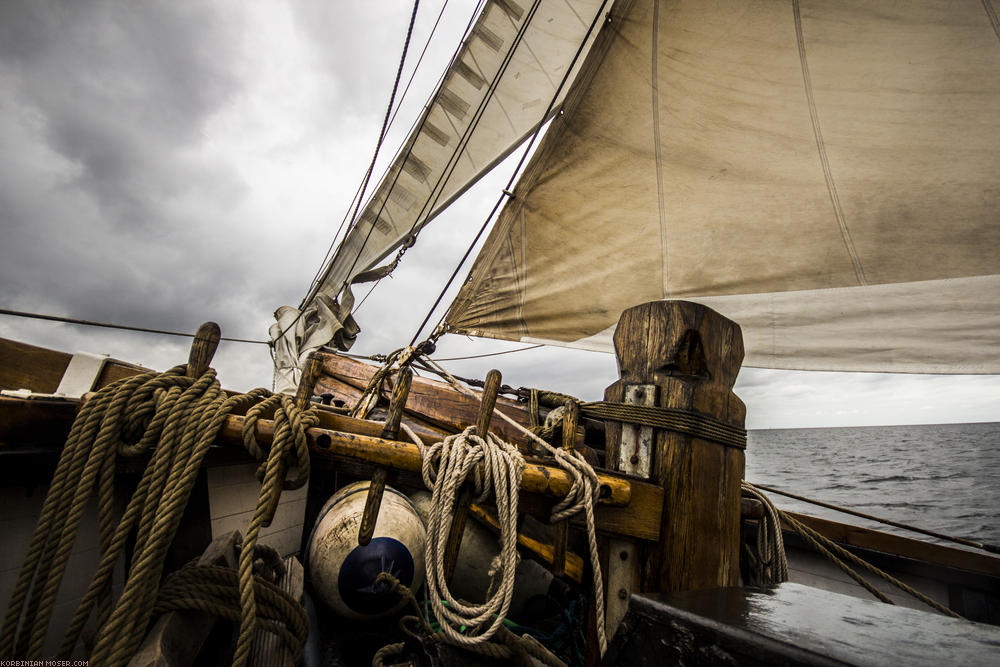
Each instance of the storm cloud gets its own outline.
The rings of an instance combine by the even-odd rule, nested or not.
[[[355,3],[297,0],[288,3],[210,2],[145,2],[6,0],[0,8],[0,307],[189,332],[207,319],[218,321],[227,336],[264,339],[275,307],[300,302],[370,160],[398,64],[412,6],[409,2]],[[995,378],[898,377],[743,370],[738,390],[750,406],[750,425],[767,426],[1000,419],[1000,382]],[[380,284],[356,315],[364,330],[355,352],[383,353],[407,344],[507,179],[504,173],[480,184],[420,236],[396,274]],[[499,366],[510,384],[548,387],[594,400],[616,377],[613,357],[539,348],[511,355],[448,364],[469,377]],[[101,352],[156,368],[166,368],[186,359],[187,340],[0,317],[0,335],[65,350]],[[466,27],[472,6],[449,7],[389,135],[377,175],[400,145]],[[271,383],[271,363],[265,347],[231,343],[221,346],[215,362],[224,384],[238,390]],[[523,345],[450,336],[441,341],[440,357],[488,353]],[[422,2],[403,81],[406,83],[442,3]]]

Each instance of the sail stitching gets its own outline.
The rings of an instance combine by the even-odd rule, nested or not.
[[[668,297],[668,268],[667,225],[665,213],[665,196],[663,184],[663,173],[661,149],[658,78],[658,55],[659,3],[654,2],[652,26],[652,53],[651,78],[652,100],[652,116],[654,140],[655,160],[661,247],[662,269],[662,289],[663,299]]]
[[[868,285],[861,262],[848,228],[830,166],[820,125],[805,48],[799,0],[792,1],[797,42],[806,95],[811,119],[821,164],[836,218],[840,228],[845,247],[850,257],[859,285]]]
[[[994,32],[1000,41],[1000,21],[992,4],[991,0],[982,0],[983,7],[986,12],[992,26]]]

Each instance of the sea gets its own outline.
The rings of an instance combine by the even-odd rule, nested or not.
[[[746,480],[947,535],[1000,546],[1000,422],[985,423],[757,430],[749,431],[746,458]],[[950,543],[775,495],[768,494],[779,508],[945,544]]]

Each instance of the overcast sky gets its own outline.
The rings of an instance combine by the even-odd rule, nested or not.
[[[227,336],[264,339],[276,306],[300,303],[370,159],[395,73],[412,5],[401,0],[367,3],[303,0],[283,2],[53,2],[4,0],[0,10],[0,307],[149,327],[193,331],[203,320],[217,320]],[[768,371],[744,368],[736,390],[748,405],[748,425],[754,428],[1000,420],[1000,378],[989,376],[906,376]],[[356,316],[364,330],[354,352],[387,352],[407,343],[507,178],[502,172],[484,181],[422,236],[393,277],[382,282]],[[499,357],[446,364],[457,373],[482,376],[491,366],[503,369],[505,383],[553,388],[593,400],[617,377],[612,356],[546,348]],[[0,336],[64,350],[102,353],[162,369],[186,360],[187,340],[0,317]],[[475,3],[451,1],[386,144],[389,159],[429,93],[469,19]],[[215,364],[226,387],[243,390],[271,383],[271,363],[265,346],[222,343]],[[440,344],[438,357],[488,353],[524,345],[449,336]],[[403,81],[408,79],[442,4],[423,0]]]

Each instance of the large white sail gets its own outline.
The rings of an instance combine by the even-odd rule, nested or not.
[[[595,20],[604,0],[488,0],[412,133],[340,245],[300,315],[284,306],[280,314],[289,324],[272,326],[272,339],[281,336],[276,363],[278,383],[285,391],[294,388],[297,363],[314,347],[333,340],[341,349],[348,349],[358,329],[349,315],[353,305],[350,281],[381,277],[392,268],[373,268],[411,238],[438,213],[514,150],[519,144],[557,110],[597,31]]]
[[[622,310],[636,303],[668,297],[703,302],[742,324],[749,365],[792,369],[1000,373],[1000,23],[992,0],[884,2],[856,0],[691,0],[618,2],[567,101],[502,214],[446,320],[450,330],[475,335],[610,350],[610,331]]]

